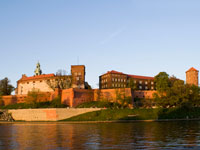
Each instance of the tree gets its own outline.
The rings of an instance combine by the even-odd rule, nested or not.
[[[166,72],[160,72],[159,74],[155,76],[155,80],[156,86],[157,91],[162,94],[168,90],[170,85],[169,76]]]
[[[40,102],[40,100],[45,98],[45,94],[39,91],[35,90],[31,91],[29,91],[27,96],[25,100],[27,104],[28,103],[31,104],[35,104],[39,102]]]
[[[14,87],[10,84],[10,81],[7,77],[1,80],[0,81],[0,95],[12,95],[10,94],[14,91]]]
[[[66,89],[71,88],[72,80],[71,76],[67,75],[66,76],[66,72],[62,70],[60,70],[56,73],[56,77],[55,78],[51,80],[47,80],[46,82],[49,86],[51,88],[54,90],[57,88],[62,89]]]
[[[131,78],[130,78],[128,83],[128,87],[134,90],[138,89],[137,88],[137,85],[135,84],[133,79]]]
[[[171,87],[169,87],[165,94],[161,95],[157,93],[154,94],[154,99],[158,107],[159,106],[160,106],[164,108],[175,107],[195,107],[200,106],[200,89],[198,86],[192,85],[188,85],[184,84],[184,81],[180,80],[176,80]]]

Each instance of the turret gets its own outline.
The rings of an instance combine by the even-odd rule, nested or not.
[[[36,76],[41,75],[42,74],[42,70],[40,68],[40,63],[38,62],[36,66],[35,73],[34,71],[35,75]]]
[[[196,69],[192,67],[193,68],[191,68],[187,71],[186,72],[186,84],[194,85],[198,86],[198,77],[199,71]]]

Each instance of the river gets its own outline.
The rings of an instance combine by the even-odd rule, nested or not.
[[[87,124],[85,123],[81,124],[59,123],[4,123],[0,123],[0,149],[5,150],[13,149],[16,150],[57,150],[74,149],[76,150],[81,149],[85,150],[106,149],[125,149],[123,150],[131,149],[200,149],[200,121],[174,121],[172,122],[146,122],[124,123],[91,123]]]

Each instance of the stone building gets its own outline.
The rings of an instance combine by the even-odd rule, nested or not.
[[[130,87],[130,82],[133,82],[135,88],[133,89],[140,90],[155,90],[155,88],[154,77],[141,76],[135,75],[124,74],[124,73],[112,70],[113,71],[108,71],[108,72],[104,74],[99,77],[99,88],[101,89],[105,89],[122,88],[126,88]]]
[[[186,72],[186,84],[189,84],[198,86],[198,81],[199,71],[196,69],[192,67],[193,68],[191,68],[187,71]]]
[[[29,77],[24,74],[23,74],[21,79],[17,81],[17,87],[15,91],[16,95],[23,95],[28,94],[29,91],[38,90],[36,91],[47,92],[51,92],[55,90],[53,89],[58,87],[53,83],[58,83],[58,80],[62,80],[62,84],[68,82],[70,82],[70,87],[75,88],[84,89],[85,87],[85,66],[83,65],[72,65],[71,68],[71,75],[64,75],[46,74],[42,74],[42,70],[40,68],[40,64],[38,63],[36,67],[35,74],[34,76]],[[51,87],[49,83],[51,83],[51,85],[55,85],[55,87],[53,88]]]

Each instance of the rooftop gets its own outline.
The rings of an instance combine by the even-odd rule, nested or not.
[[[122,72],[117,72],[119,71],[111,70],[113,71],[109,71],[105,74],[114,74],[127,75],[129,77],[137,79],[148,79],[153,80],[154,78],[155,77],[142,76],[136,75],[132,75],[126,74]]]
[[[33,80],[38,79],[42,79],[46,78],[55,77],[55,75],[53,74],[43,74],[41,75],[40,75],[28,77],[26,75],[22,75],[22,78],[19,80],[22,81]]]
[[[193,67],[190,68],[190,69],[186,71],[186,73],[192,71],[200,72],[198,70]]]

